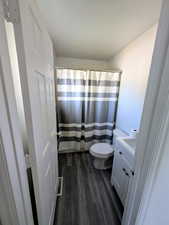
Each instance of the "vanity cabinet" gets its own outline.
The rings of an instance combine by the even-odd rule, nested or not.
[[[128,190],[129,182],[129,180],[132,175],[131,169],[129,164],[125,157],[125,155],[123,152],[119,151],[116,149],[114,153],[113,167],[112,170],[111,182],[114,187],[115,188],[120,199],[123,205],[125,204],[125,202]]]

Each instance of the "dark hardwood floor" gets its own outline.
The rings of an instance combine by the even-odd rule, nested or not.
[[[94,168],[92,163],[92,159],[89,153],[71,153],[67,154],[59,154],[59,175],[63,177],[64,181],[63,188],[63,195],[57,199],[57,204],[56,208],[54,225],[120,225],[120,222],[122,214],[122,206],[115,192],[110,183],[111,170],[101,171]]]

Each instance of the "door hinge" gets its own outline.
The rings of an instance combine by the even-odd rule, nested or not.
[[[8,22],[17,23],[19,22],[19,11],[18,4],[17,0],[2,0],[3,4],[4,18],[5,16],[5,18]]]
[[[63,177],[58,177],[59,184],[58,185],[59,190],[58,191],[57,195],[58,197],[62,196],[63,190]]]
[[[25,154],[25,160],[27,169],[31,168],[31,164],[30,155],[29,154]]]

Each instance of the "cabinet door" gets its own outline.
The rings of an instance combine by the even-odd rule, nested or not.
[[[112,177],[111,176],[112,186],[113,184],[119,196],[122,203],[124,204],[125,202],[126,197],[128,189],[129,177],[129,171],[127,163],[123,157],[123,156],[119,154],[120,153],[116,151],[114,155],[114,160],[113,164]]]
[[[123,200],[122,201],[124,206],[125,202],[127,196],[129,183],[130,176],[130,172],[128,171],[130,171],[126,164],[125,159],[122,158],[122,164],[120,164],[124,167],[122,168],[123,174],[123,197],[122,195]]]
[[[122,170],[121,162],[121,158],[118,152],[115,152],[114,155],[114,160],[113,165],[112,174],[111,178],[112,184],[115,188],[118,194],[121,201],[122,203],[123,201],[123,192],[124,194],[123,185],[123,180],[124,172]]]

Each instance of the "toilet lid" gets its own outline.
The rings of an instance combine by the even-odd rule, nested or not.
[[[113,148],[110,144],[104,143],[98,143],[93,145],[92,145],[90,149],[91,154],[95,155],[97,157],[101,157],[105,158],[103,157],[108,157],[112,155],[113,153]]]

